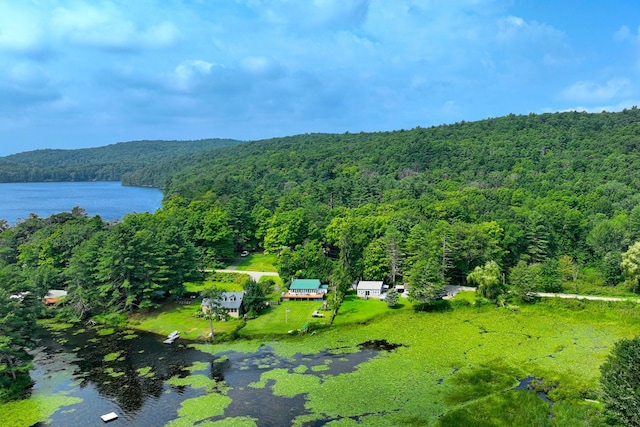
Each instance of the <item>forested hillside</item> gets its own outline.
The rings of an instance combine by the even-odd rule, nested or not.
[[[85,181],[121,181],[123,174],[154,165],[168,163],[222,147],[239,144],[241,141],[225,139],[207,139],[194,141],[142,141],[124,142],[96,148],[69,150],[52,149],[31,151],[12,155],[0,158],[0,182]],[[153,186],[155,182],[141,182],[140,185]]]
[[[288,253],[281,261],[283,268],[327,278],[329,273],[316,271],[320,264],[306,260],[309,250],[328,255],[332,261],[340,260],[351,279],[389,276],[391,253],[395,258],[395,275],[424,277],[425,269],[451,283],[464,283],[469,272],[491,260],[496,261],[504,273],[521,262],[552,275],[541,280],[547,290],[561,288],[562,281],[557,272],[558,263],[564,264],[566,281],[572,268],[594,267],[586,270],[595,282],[614,284],[621,282],[621,254],[640,237],[640,198],[637,171],[640,164],[640,112],[635,108],[618,113],[589,114],[576,112],[508,117],[397,132],[332,135],[312,134],[254,142],[226,150],[173,176],[165,192],[167,199],[177,195],[189,202],[200,199],[215,200],[228,215],[237,247],[247,246]],[[285,267],[287,256],[296,261]]]
[[[167,177],[163,207],[153,214],[132,214],[115,224],[87,217],[81,209],[47,218],[31,217],[13,227],[0,227],[0,306],[29,309],[12,295],[44,295],[50,289],[66,289],[69,293],[62,314],[76,320],[101,314],[153,309],[165,295],[179,296],[184,290],[183,283],[201,268],[221,265],[240,250],[253,249],[278,254],[277,267],[285,283],[292,278],[318,278],[336,293],[330,304],[339,304],[355,279],[382,280],[389,284],[406,284],[416,308],[432,304],[446,284],[473,284],[487,303],[529,302],[534,291],[608,293],[639,292],[640,284],[640,178],[640,112],[635,108],[618,113],[589,114],[576,112],[508,117],[395,132],[332,135],[312,134],[245,143],[208,152],[184,160],[169,152],[151,154],[135,167],[154,157],[173,160],[130,174],[130,184],[162,181]],[[2,323],[7,338],[0,355],[10,362],[0,376],[0,389],[14,383],[28,365],[21,336],[33,323]],[[52,168],[72,164],[73,153]],[[44,163],[47,152],[32,154]],[[125,157],[145,157],[131,152]]]

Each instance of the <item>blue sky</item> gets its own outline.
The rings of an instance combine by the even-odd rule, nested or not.
[[[313,132],[351,132],[405,129],[515,114],[539,113],[570,110],[614,111],[640,104],[640,5],[634,0],[339,0],[0,0],[0,155],[42,148],[82,148],[140,139],[174,139],[229,138],[251,140]]]

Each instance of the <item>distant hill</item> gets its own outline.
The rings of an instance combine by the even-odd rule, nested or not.
[[[154,165],[169,163],[213,150],[242,143],[242,141],[227,139],[205,139],[192,141],[141,141],[123,142],[95,148],[77,149],[72,150],[50,149],[38,150],[0,157],[0,182],[89,181],[120,181],[125,174]],[[142,185],[155,185],[149,182]]]
[[[197,198],[206,193],[247,198],[255,202],[273,194],[274,200],[285,194],[296,194],[336,206],[355,207],[367,202],[375,203],[400,197],[417,198],[433,190],[433,186],[448,181],[451,188],[474,187],[479,189],[520,188],[542,195],[550,191],[566,191],[570,193],[587,193],[604,184],[615,182],[628,187],[628,191],[636,191],[640,186],[637,175],[640,164],[640,109],[634,108],[617,113],[589,113],[573,112],[518,116],[514,115],[480,121],[388,132],[329,134],[307,134],[250,142],[221,150],[214,156],[203,156],[172,176],[164,189],[166,196],[178,195],[188,199]]]

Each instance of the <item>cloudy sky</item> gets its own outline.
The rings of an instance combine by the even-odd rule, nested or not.
[[[640,4],[633,0],[317,0],[0,0],[0,155],[42,148],[81,148],[141,139],[173,139],[230,138],[250,140],[312,132],[352,132],[406,129],[507,115],[570,110],[613,111],[640,104]]]

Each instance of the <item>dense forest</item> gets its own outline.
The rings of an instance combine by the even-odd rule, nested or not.
[[[123,142],[102,147],[72,150],[50,149],[32,151],[0,157],[0,182],[89,181],[121,181],[124,175],[149,166],[159,164],[164,164],[163,174],[169,172],[173,163],[182,159],[194,157],[201,153],[241,143],[241,141],[225,139],[208,139],[192,141],[143,141]],[[141,186],[158,186],[155,180],[147,182],[140,179],[137,184]]]
[[[588,114],[575,112],[505,117],[474,122],[380,133],[310,134],[250,142],[200,153],[197,157],[135,168],[128,176],[128,184],[162,185],[165,196],[163,207],[153,214],[131,214],[118,223],[106,223],[98,217],[88,218],[80,208],[48,218],[31,217],[0,232],[0,306],[35,308],[15,295],[44,295],[48,289],[65,289],[70,293],[62,313],[74,320],[153,308],[164,296],[184,293],[183,283],[201,267],[218,265],[241,250],[250,249],[279,254],[277,264],[281,278],[318,278],[342,296],[356,279],[384,280],[389,284],[405,283],[417,305],[433,303],[446,284],[473,284],[486,300],[500,304],[510,299],[528,300],[534,291],[637,292],[640,264],[640,212],[639,181],[636,171],[640,165],[640,112],[635,108],[617,113]],[[5,333],[0,342],[0,388],[10,383],[25,367],[23,331],[32,325],[7,318],[2,322]],[[52,160],[51,165],[71,165],[70,160]]]

